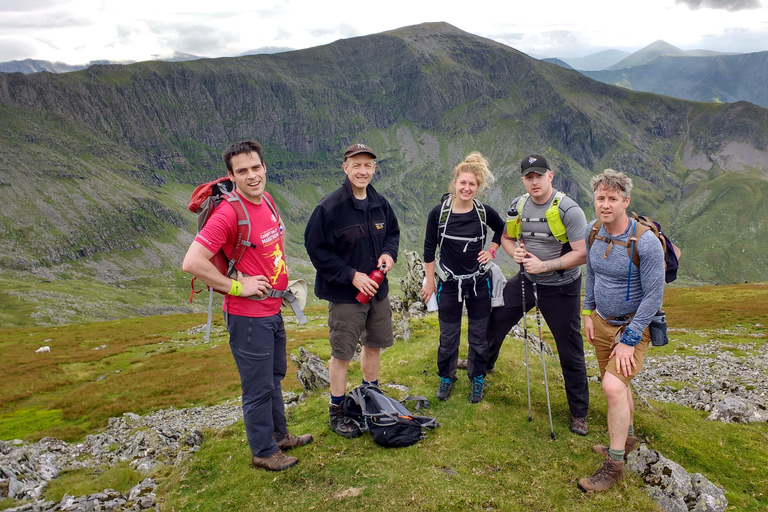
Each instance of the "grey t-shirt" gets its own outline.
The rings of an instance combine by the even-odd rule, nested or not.
[[[526,250],[543,261],[552,260],[562,255],[563,245],[552,236],[547,221],[543,220],[528,221],[524,220],[522,224],[523,240]],[[561,200],[558,206],[561,219],[566,229],[566,233],[569,241],[577,241],[584,240],[587,222],[583,211],[579,205],[566,195]],[[579,278],[581,272],[580,267],[577,267],[534,275],[538,284],[554,286],[568,284]],[[521,216],[525,219],[546,219],[546,211],[550,206],[557,191],[553,188],[551,197],[542,205],[537,205],[529,196],[524,204]],[[519,197],[514,200],[512,204],[516,206]],[[526,233],[533,233],[535,234],[526,236]],[[526,271],[526,275],[530,280],[530,276]]]

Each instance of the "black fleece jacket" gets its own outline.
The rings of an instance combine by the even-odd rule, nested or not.
[[[316,271],[315,296],[333,302],[354,303],[358,290],[351,284],[356,271],[368,274],[375,269],[378,258],[385,253],[397,260],[400,232],[398,222],[391,206],[370,184],[367,188],[367,208],[354,198],[349,180],[345,179],[341,187],[325,196],[312,213],[305,230],[305,248]],[[388,283],[386,276],[375,295],[380,299],[388,295]]]

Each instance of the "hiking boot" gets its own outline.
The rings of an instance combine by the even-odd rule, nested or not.
[[[450,379],[451,378],[440,377],[440,383],[436,395],[437,398],[444,401],[448,399],[454,386],[454,380]]]
[[[625,444],[625,450],[624,459],[626,460],[628,454],[636,449],[638,440],[636,436],[627,436]],[[594,445],[592,450],[596,453],[604,456],[608,456],[609,452],[609,447],[602,445]]]
[[[347,438],[354,438],[359,436],[363,433],[358,426],[349,418],[345,417],[342,405],[336,405],[329,403],[330,427],[332,431],[341,436]]]
[[[469,403],[479,403],[483,399],[485,386],[484,381],[484,377],[482,374],[471,379],[471,391],[469,397]]]
[[[303,446],[311,442],[312,442],[313,438],[311,434],[305,434],[300,436],[296,436],[288,432],[281,440],[277,442],[277,445],[280,450],[285,451],[289,450],[293,448]]]
[[[591,477],[579,479],[578,486],[582,491],[589,492],[594,492],[605,491],[622,477],[624,472],[624,461],[615,461],[608,456],[600,467]]]
[[[280,449],[273,454],[267,457],[262,457],[252,456],[252,463],[254,467],[264,468],[271,471],[281,471],[297,464],[298,460],[296,457],[292,457],[286,456]]]
[[[571,417],[570,431],[574,433],[585,437],[588,433],[588,426],[586,420],[586,418],[582,417],[579,418],[575,417]]]

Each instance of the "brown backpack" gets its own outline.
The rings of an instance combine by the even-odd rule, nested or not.
[[[635,267],[639,268],[639,254],[635,249],[636,243],[645,232],[650,230],[661,243],[665,257],[665,279],[666,283],[670,283],[676,279],[679,258],[681,254],[680,250],[675,244],[671,242],[661,230],[658,224],[645,216],[640,216],[633,212],[631,218],[636,221],[635,230],[628,240],[624,242],[597,235],[603,223],[599,219],[594,223],[590,231],[588,239],[588,248],[597,239],[607,243],[608,247],[603,258],[606,258],[612,249],[614,243],[625,247]]]

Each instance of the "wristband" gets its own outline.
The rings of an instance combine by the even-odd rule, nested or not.
[[[240,296],[240,295],[242,291],[242,284],[238,281],[234,279],[232,279],[231,289],[229,290],[228,294],[234,296]]]
[[[496,257],[496,250],[492,249],[489,249],[488,251],[495,260]]]
[[[592,310],[584,309],[582,311],[582,315],[585,316],[591,316],[592,312]]]
[[[620,342],[623,344],[634,347],[642,341],[641,334],[635,333],[632,329],[627,328],[620,338]]]

